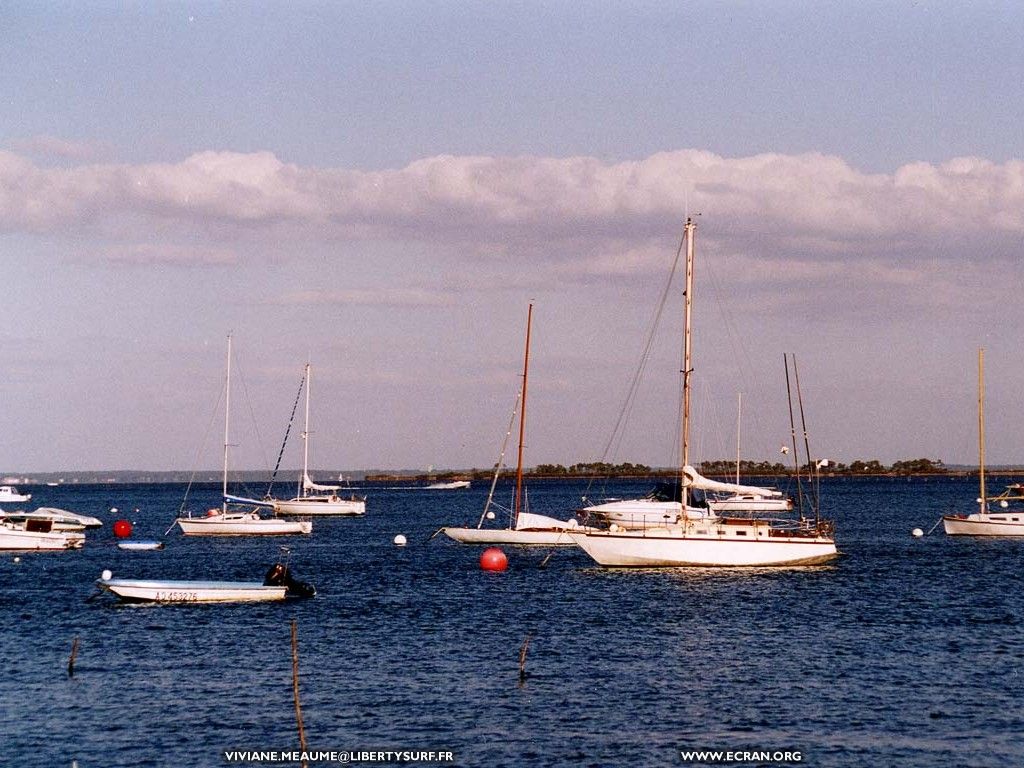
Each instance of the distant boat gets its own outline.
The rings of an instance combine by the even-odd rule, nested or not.
[[[195,536],[234,536],[310,534],[313,524],[309,521],[294,521],[275,518],[262,518],[255,509],[240,511],[229,511],[228,503],[259,506],[261,501],[231,496],[227,492],[229,441],[231,357],[231,335],[228,341],[225,388],[225,413],[223,459],[222,504],[220,509],[211,509],[202,517],[178,517],[175,522],[181,529],[184,535]]]
[[[111,571],[105,570],[96,582],[97,586],[115,595],[125,602],[134,603],[227,603],[280,601],[290,597],[314,597],[316,592],[312,585],[293,580],[286,565],[276,564],[269,572],[263,582],[228,582],[193,580],[142,580],[114,578]]]
[[[75,531],[54,531],[52,521],[44,519],[26,519],[21,521],[5,520],[0,521],[0,550],[22,551],[78,549],[84,545],[85,534]]]
[[[495,516],[489,510],[504,457],[505,449],[515,415],[514,409],[499,460],[496,466],[489,495],[477,527],[446,527],[441,529],[450,539],[467,544],[494,544],[552,546],[572,546],[572,541],[566,534],[566,530],[579,529],[579,523],[574,519],[564,521],[526,511],[524,502],[523,473],[523,457],[528,369],[529,365],[530,335],[532,316],[532,305],[530,303],[528,313],[522,386],[518,400],[520,421],[515,500],[509,527],[504,529],[484,528],[483,523],[486,518]]]
[[[433,483],[425,486],[426,489],[431,490],[447,490],[466,489],[470,487],[472,481],[460,480],[462,481],[441,482]]]
[[[1013,537],[1024,536],[1024,510],[1013,511],[1009,509],[1010,503],[1022,501],[1020,484],[1010,485],[1005,493],[991,498],[986,497],[985,460],[984,383],[984,348],[978,351],[978,393],[979,479],[980,491],[977,499],[978,511],[967,515],[945,515],[942,519],[946,535],[990,536]],[[989,505],[995,500],[1004,511],[992,512]]]
[[[2,485],[0,488],[0,503],[11,502],[25,502],[31,500],[31,494],[21,494],[16,487],[9,485]]]
[[[302,437],[304,445],[303,458],[303,470],[299,485],[297,497],[287,500],[272,500],[267,503],[280,515],[327,516],[356,516],[365,514],[366,510],[365,498],[358,498],[354,495],[350,498],[343,498],[338,493],[340,486],[316,484],[310,477],[308,468],[310,431],[309,426],[311,378],[311,365],[307,362],[305,369],[306,400],[305,405],[305,425]]]
[[[785,520],[718,517],[713,511],[689,506],[690,495],[693,490],[734,493],[758,493],[761,489],[715,482],[701,477],[689,464],[690,435],[691,335],[695,223],[689,218],[685,224],[686,278],[684,293],[683,378],[681,439],[680,495],[676,520],[649,527],[626,529],[614,523],[608,529],[570,532],[568,536],[600,565],[615,567],[742,566],[778,566],[824,563],[837,556],[831,522],[814,519]]]

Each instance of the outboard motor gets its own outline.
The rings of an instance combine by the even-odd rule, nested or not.
[[[299,581],[293,578],[287,566],[281,563],[276,563],[268,571],[263,582],[265,586],[286,586],[286,596],[292,598],[313,598],[316,594],[315,587],[311,584]]]

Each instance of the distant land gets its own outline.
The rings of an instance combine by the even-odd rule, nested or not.
[[[221,469],[197,471],[165,471],[123,470],[4,473],[0,480],[4,484],[36,485],[53,484],[87,484],[204,483],[221,482]],[[486,469],[437,470],[427,473],[419,469],[318,470],[310,473],[318,483],[387,482],[406,483],[447,482],[455,480],[489,481],[494,474],[494,467]],[[946,465],[941,460],[915,459],[896,462],[887,466],[876,460],[857,460],[848,464],[833,461],[816,469],[821,477],[878,476],[966,476],[978,473],[978,467],[970,465]],[[523,471],[530,478],[615,477],[672,477],[678,473],[678,468],[649,466],[631,463],[613,464],[602,462],[568,464],[541,464]],[[772,477],[791,475],[795,469],[790,465],[742,460],[740,464],[740,477]],[[697,467],[703,475],[728,479],[736,473],[735,459],[701,462]],[[269,483],[272,473],[266,470],[231,471],[229,480],[234,483]],[[1023,465],[994,465],[986,467],[987,474],[1011,475],[1024,474]],[[277,472],[275,484],[286,485],[296,482],[301,474],[298,469]],[[514,476],[514,469],[503,468],[502,477]]]

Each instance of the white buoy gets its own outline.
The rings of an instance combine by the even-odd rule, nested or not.
[[[1006,500],[1002,500],[1000,503],[1000,507],[1006,509],[1004,508],[1008,508],[1009,504]]]
[[[492,511],[488,511],[486,515],[487,520],[491,520],[495,519],[495,513]]]
[[[109,569],[104,569],[101,574],[101,579],[105,581],[111,579],[113,575]]]
[[[614,533],[619,531],[621,529],[620,528],[617,524],[613,523],[609,526],[609,530]]]
[[[16,563],[20,563],[21,559],[18,555],[13,558],[13,562]]]
[[[394,537],[393,541],[394,545],[401,547],[407,545],[407,540],[405,536],[401,534],[399,534]]]
[[[922,537],[924,534],[923,530],[919,528],[916,528],[912,530],[912,536],[915,537]]]
[[[111,507],[109,511],[111,512],[109,513],[115,514],[119,511],[117,507]]]

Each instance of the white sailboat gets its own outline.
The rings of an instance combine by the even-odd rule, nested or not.
[[[1020,501],[1020,485],[1010,486],[1007,492],[992,498],[986,497],[985,460],[984,387],[984,349],[979,349],[978,362],[979,481],[980,491],[977,501],[979,508],[977,512],[966,515],[945,515],[942,519],[946,535],[993,536],[1009,537],[1024,536],[1024,510],[1013,511],[1009,508],[1010,502]],[[1003,511],[991,512],[990,501],[998,502]]]
[[[328,516],[353,516],[366,514],[365,498],[342,498],[339,493],[341,486],[316,484],[310,477],[308,469],[310,432],[309,427],[311,376],[311,365],[307,362],[305,369],[306,399],[305,406],[305,425],[302,437],[304,444],[303,472],[299,482],[298,494],[295,498],[288,500],[274,500],[270,504],[278,515]]]
[[[735,493],[747,492],[747,488],[720,483],[700,478],[689,464],[690,381],[692,348],[691,331],[695,223],[688,218],[685,228],[686,262],[683,386],[683,413],[681,435],[681,491],[680,510],[687,510],[671,523],[636,529],[624,529],[616,524],[603,531],[594,530],[569,532],[568,536],[600,565],[618,567],[741,566],[779,566],[824,563],[837,555],[831,524],[825,521],[811,520],[780,520],[718,517],[713,511],[696,509],[692,516],[688,502],[694,488]]]
[[[499,461],[496,468],[487,502],[476,527],[446,527],[441,530],[450,538],[463,544],[497,544],[539,546],[569,546],[573,544],[566,532],[580,527],[575,519],[564,521],[547,516],[529,512],[524,509],[523,466],[523,455],[525,428],[527,384],[532,318],[532,303],[528,311],[522,387],[518,400],[520,420],[515,499],[509,526],[505,529],[483,528],[483,521],[489,517],[489,511],[512,425],[510,421]],[[513,409],[512,420],[516,416]]]
[[[792,500],[776,489],[751,488],[745,492],[732,492],[727,495],[708,496],[707,500],[708,508],[716,513],[741,512],[788,512],[793,510]],[[742,393],[738,393],[737,421],[736,486],[740,486],[740,441],[742,409]]]
[[[231,336],[229,335],[226,367],[222,497],[221,509],[211,509],[202,517],[178,517],[175,522],[186,536],[233,536],[309,534],[312,530],[312,522],[272,518],[262,518],[256,509],[240,510],[229,510],[228,503],[260,505],[259,501],[227,495],[230,411],[231,349]]]

